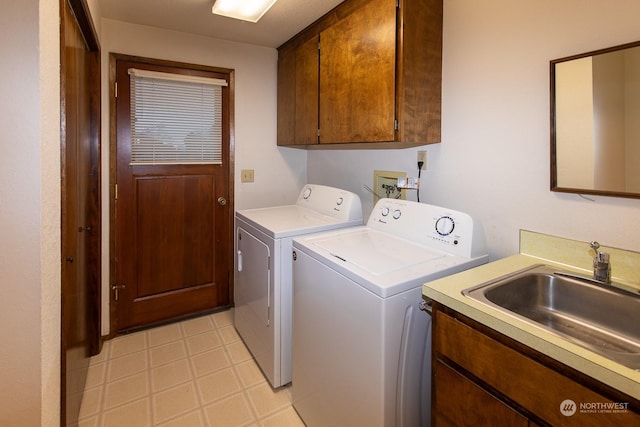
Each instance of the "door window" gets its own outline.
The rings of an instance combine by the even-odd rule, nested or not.
[[[222,164],[222,87],[227,85],[226,80],[151,71],[129,68],[131,101],[130,117],[131,123],[131,165],[178,164]]]

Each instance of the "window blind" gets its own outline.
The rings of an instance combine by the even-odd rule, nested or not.
[[[200,164],[222,164],[222,87],[227,85],[225,80],[133,69],[129,71],[130,79],[131,109],[130,115],[131,127],[131,165]]]

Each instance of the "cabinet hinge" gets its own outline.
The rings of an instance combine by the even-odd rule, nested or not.
[[[116,81],[114,84],[114,95],[116,99],[118,96],[118,84]]]
[[[117,182],[114,186],[114,199],[117,200],[118,200],[118,187]]]
[[[394,122],[394,129],[395,131],[399,130],[399,124],[397,119],[395,119]]]

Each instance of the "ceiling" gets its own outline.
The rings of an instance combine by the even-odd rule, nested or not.
[[[156,27],[267,47],[278,47],[293,36],[340,3],[343,0],[278,0],[258,23],[245,22],[212,14],[211,10],[214,0],[98,0],[101,13],[103,18]]]

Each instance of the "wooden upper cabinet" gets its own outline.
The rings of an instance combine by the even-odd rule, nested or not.
[[[319,35],[316,34],[302,43],[285,45],[279,49],[278,60],[278,99],[277,132],[278,145],[287,146],[318,144],[318,114],[319,104],[318,97],[319,71],[318,66],[319,44]]]
[[[396,0],[374,0],[320,33],[320,143],[385,142],[394,140],[395,98],[396,4]]]
[[[329,148],[348,143],[350,148],[400,148],[440,142],[442,27],[442,0],[347,0],[279,48],[278,73],[278,145],[306,148]]]
[[[295,144],[295,76],[296,72],[295,57],[295,46],[289,46],[279,48],[278,57],[278,70],[277,77],[278,81],[277,92],[277,137],[278,145],[290,146]]]
[[[316,144],[318,141],[318,122],[319,98],[318,88],[319,72],[318,65],[319,37],[315,36],[310,39],[296,48],[295,55],[295,100],[293,104],[295,111],[295,142],[299,144]]]

